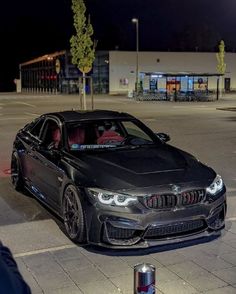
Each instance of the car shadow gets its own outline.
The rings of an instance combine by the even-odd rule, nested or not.
[[[0,225],[8,225],[27,222],[30,221],[44,220],[47,219],[52,218],[51,213],[47,209],[45,210],[42,206],[29,192],[25,190],[21,192],[16,191],[11,184],[9,177],[0,178],[1,183],[0,186]]]
[[[234,122],[236,121],[236,116],[231,116],[226,118],[228,122],[229,121]]]

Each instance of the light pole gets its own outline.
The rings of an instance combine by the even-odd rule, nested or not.
[[[138,18],[134,18],[133,17],[132,22],[136,24],[136,84],[135,86],[136,94],[137,96],[139,81],[139,22]]]

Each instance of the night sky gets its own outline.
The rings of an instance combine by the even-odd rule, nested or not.
[[[140,51],[216,51],[218,42],[223,39],[226,45],[226,51],[236,51],[236,0],[230,0],[123,0],[85,0],[87,11],[91,16],[91,21],[94,28],[94,37],[98,42],[97,49],[124,50],[135,50],[135,25],[130,21],[134,17],[139,18],[140,38]],[[1,58],[0,71],[0,91],[14,90],[13,79],[18,76],[18,64],[47,53],[51,53],[58,50],[69,49],[69,40],[74,31],[70,0],[42,0],[38,1],[30,0],[14,0],[3,2],[0,12],[0,33],[1,39],[0,54]]]

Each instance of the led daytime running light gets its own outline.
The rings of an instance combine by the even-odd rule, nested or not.
[[[217,194],[221,189],[222,191],[223,185],[223,181],[221,177],[222,176],[217,175],[216,177],[210,186],[206,188],[206,190],[209,194],[213,195]]]
[[[120,206],[127,206],[131,203],[137,201],[137,197],[123,194],[113,194],[112,192],[99,189],[89,189],[89,192],[95,197],[103,204],[109,205]]]

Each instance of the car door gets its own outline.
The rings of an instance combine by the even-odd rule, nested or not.
[[[61,144],[62,140],[61,141],[60,137],[58,142],[52,141],[56,139],[55,136],[53,139],[53,131],[58,130],[62,133],[60,125],[58,121],[52,118],[48,118],[50,119],[46,119],[43,129],[40,136],[41,144],[32,150],[34,163],[35,173],[34,181],[38,190],[39,196],[45,201],[57,209],[59,205],[59,194],[64,175],[64,173],[60,166],[61,159],[60,158],[60,150],[61,146],[56,146],[57,144]]]
[[[34,162],[33,157],[34,155],[32,151],[40,144],[40,140],[39,138],[42,127],[44,123],[44,117],[39,118],[39,119],[32,123],[24,130],[22,138],[22,146],[20,154],[21,160],[21,164],[22,172],[24,176],[26,184],[32,189],[35,181],[34,177],[35,173]]]

